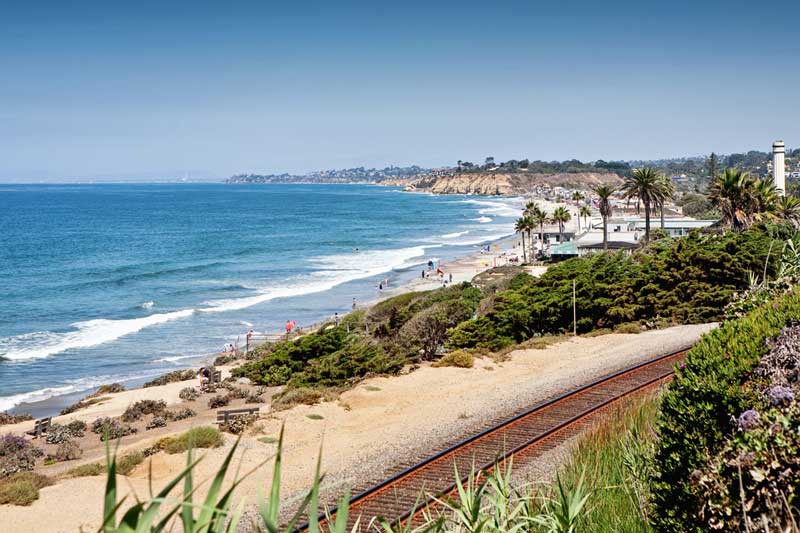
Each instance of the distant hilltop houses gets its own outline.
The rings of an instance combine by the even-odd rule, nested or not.
[[[431,173],[431,169],[414,165],[406,167],[391,166],[381,169],[358,167],[345,169],[317,171],[299,175],[286,173],[278,174],[238,174],[227,179],[225,183],[360,183],[378,183],[389,179],[406,178],[412,178]]]
[[[775,157],[773,152],[752,150],[744,153],[720,154],[652,160],[610,161],[600,160],[585,162],[574,159],[559,161],[530,160],[526,158],[495,161],[495,157],[486,157],[482,164],[459,160],[454,165],[437,168],[426,168],[415,165],[401,167],[389,166],[382,169],[360,167],[316,171],[305,174],[238,174],[227,179],[226,183],[366,183],[406,187],[410,190],[446,193],[505,195],[528,191],[537,186],[562,186],[574,189],[589,189],[601,182],[609,182],[629,176],[636,167],[651,166],[670,177],[678,189],[683,191],[704,190],[711,181],[711,169],[737,168],[761,178],[772,177]],[[784,178],[790,180],[800,180],[800,149],[787,149],[783,147]]]

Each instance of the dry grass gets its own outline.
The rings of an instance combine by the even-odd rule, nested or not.
[[[277,394],[272,397],[272,409],[277,411],[289,409],[297,405],[312,405],[326,401],[332,401],[337,399],[341,390],[333,388],[324,389],[299,387],[287,389],[282,392]]]
[[[52,484],[52,480],[46,476],[31,472],[22,472],[13,475],[0,481],[0,504],[6,504],[22,506],[28,506],[38,499],[39,495],[39,489]]]

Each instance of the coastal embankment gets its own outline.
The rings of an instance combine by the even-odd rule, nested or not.
[[[262,416],[254,433],[245,435],[236,458],[244,471],[259,467],[237,490],[236,498],[252,502],[270,474],[271,465],[257,467],[275,451],[274,441],[283,425],[286,432],[283,464],[284,494],[289,498],[308,487],[313,477],[314,463],[322,443],[322,465],[327,474],[324,489],[328,495],[359,481],[375,481],[390,475],[402,464],[427,455],[446,444],[470,434],[519,409],[659,353],[671,352],[694,342],[714,324],[675,327],[638,334],[611,334],[588,338],[568,338],[544,349],[513,350],[504,360],[477,359],[474,368],[436,368],[427,364],[397,377],[371,377],[336,398],[313,405],[298,405],[286,410],[272,410],[270,402],[261,406]],[[82,527],[87,530],[98,528],[105,480],[103,475],[62,479],[52,486],[41,489],[40,498],[29,507],[0,506],[0,520],[14,530],[75,531]],[[169,404],[198,406],[198,415],[172,426],[123,437],[119,454],[146,448],[165,435],[213,420],[214,410],[175,398],[181,388],[198,384],[191,381],[109,395],[109,402],[59,419],[91,422],[96,416],[119,414],[133,402],[143,398],[167,399]],[[121,492],[148,494],[148,472],[152,471],[155,489],[181,471],[185,461],[183,454],[170,455],[158,453],[134,469],[120,485]],[[210,479],[236,437],[226,434],[224,447],[209,450],[195,472],[196,480]],[[104,446],[94,434],[93,448],[87,448],[84,457],[67,467],[103,459]],[[30,428],[31,422],[5,428],[17,432]],[[56,465],[42,471],[55,475],[66,466]]]

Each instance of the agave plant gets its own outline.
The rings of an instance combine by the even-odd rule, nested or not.
[[[116,464],[116,450],[113,455],[107,450],[107,460],[108,472],[104,502],[103,523],[98,531],[104,533],[158,533],[173,531],[179,516],[182,530],[186,533],[234,533],[243,515],[244,503],[240,503],[235,510],[231,509],[232,495],[240,483],[268,461],[263,462],[240,478],[237,473],[230,485],[224,490],[224,481],[240,441],[237,439],[213,478],[203,503],[194,503],[193,498],[196,489],[193,480],[193,471],[202,458],[194,459],[191,446],[187,454],[187,465],[181,473],[165,485],[159,493],[145,501],[140,501],[125,511],[118,523],[117,515],[127,497],[117,501]],[[301,517],[305,514],[309,517],[308,528],[309,533],[320,533],[320,518],[319,491],[322,478],[320,471],[321,452],[317,461],[313,485],[290,520],[282,527],[279,516],[281,504],[280,497],[283,427],[280,433],[274,461],[273,477],[268,498],[260,493],[258,499],[258,520],[252,526],[257,532],[280,533],[294,532]],[[330,533],[346,533],[349,507],[349,493],[345,492],[339,503],[335,518],[327,517],[325,530]],[[183,480],[183,495],[179,498],[170,498],[170,493]],[[360,525],[357,520],[351,531],[355,533]],[[152,472],[150,472],[150,485],[152,488]]]

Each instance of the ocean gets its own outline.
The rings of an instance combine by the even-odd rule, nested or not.
[[[392,287],[416,277],[430,258],[448,260],[471,253],[478,247],[512,234],[520,203],[518,199],[428,195],[369,185],[84,184],[80,185],[0,185],[0,411],[58,396],[75,397],[104,383],[121,382],[130,386],[220,352],[226,343],[243,342],[246,331],[279,332],[288,319],[306,325],[349,310],[353,299],[361,303],[379,298],[378,281],[388,278]]]

